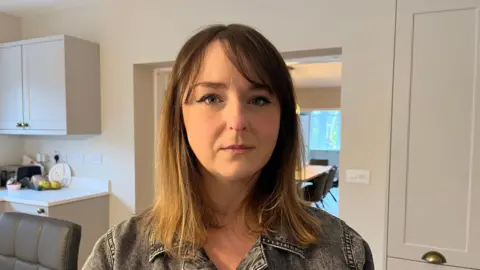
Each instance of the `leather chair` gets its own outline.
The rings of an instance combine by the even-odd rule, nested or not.
[[[320,175],[319,175],[313,179],[312,178],[311,184],[302,188],[303,192],[304,200],[309,202],[313,202],[318,207],[316,208],[320,208],[318,204],[319,200],[323,206],[323,200],[322,202],[324,192],[325,184],[326,181],[328,176],[328,173],[324,173]]]
[[[333,166],[328,173],[323,190],[322,198],[323,198],[328,194],[330,194],[336,203],[337,201],[337,200],[333,194],[331,192],[331,188],[335,187],[334,186],[335,178],[337,174],[337,167],[335,166]]]
[[[72,270],[77,269],[79,247],[81,236],[81,227],[77,224],[65,221],[47,217],[37,216],[15,212],[6,212],[0,214],[0,269],[5,270]]]

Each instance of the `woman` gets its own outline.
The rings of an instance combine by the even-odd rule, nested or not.
[[[294,89],[287,66],[275,47],[256,30],[242,25],[215,25],[202,30],[189,39],[180,51],[173,68],[166,93],[159,136],[157,200],[149,211],[113,227],[97,243],[84,269],[314,269],[374,269],[371,253],[366,242],[342,221],[320,210],[311,208],[299,198],[294,179],[296,165],[300,164],[301,144]]]

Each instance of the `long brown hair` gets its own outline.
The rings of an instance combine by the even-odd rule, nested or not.
[[[178,54],[170,76],[164,99],[158,137],[156,178],[157,186],[155,203],[147,214],[148,226],[153,239],[162,243],[171,255],[182,259],[207,241],[207,228],[216,224],[210,208],[202,201],[201,190],[198,179],[197,160],[188,143],[182,112],[183,101],[189,94],[202,65],[204,55],[207,48],[213,41],[219,41],[223,44],[225,52],[232,63],[245,78],[253,84],[267,85],[276,96],[280,104],[281,118],[278,139],[271,158],[263,168],[257,181],[244,204],[247,213],[257,221],[256,227],[261,228],[261,233],[268,234],[282,230],[294,241],[304,246],[317,242],[319,235],[319,222],[307,209],[306,205],[299,196],[295,181],[295,170],[302,162],[302,142],[299,130],[299,119],[296,113],[296,100],[292,80],[288,69],[282,57],[273,45],[259,32],[245,25],[233,24],[229,25],[214,25],[201,30],[187,41]]]

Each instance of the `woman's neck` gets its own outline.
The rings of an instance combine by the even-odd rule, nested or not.
[[[257,181],[258,174],[246,179],[230,180],[220,180],[207,173],[202,174],[203,186],[206,196],[207,203],[216,214],[217,219],[220,223],[225,225],[235,223],[239,221],[238,219],[244,217],[244,213],[242,205],[244,201]]]

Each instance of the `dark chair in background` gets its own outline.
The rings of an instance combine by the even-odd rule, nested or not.
[[[319,200],[323,206],[323,196],[325,185],[328,175],[328,173],[324,173],[309,181],[313,184],[304,187],[302,188],[304,199],[304,200],[315,203],[315,205],[319,208],[320,208],[318,204]]]
[[[330,194],[334,200],[336,203],[337,201],[337,199],[335,197],[331,192],[331,188],[333,188],[336,181],[335,182],[335,178],[337,174],[337,168],[338,167],[334,166],[329,170],[327,177],[326,176],[325,186],[323,189],[322,199],[328,194]],[[337,182],[337,186],[338,188],[338,184]]]
[[[309,161],[309,165],[317,165],[328,166],[329,164],[329,163],[328,159],[312,159]]]
[[[318,176],[312,180],[312,184],[302,188],[304,197],[304,200],[315,203],[315,205],[319,208],[318,202],[320,202],[324,208],[323,200],[329,193],[333,198],[337,203],[337,200],[331,192],[331,188],[333,188],[335,181],[334,182],[337,172],[337,167],[333,166],[329,171]]]
[[[77,269],[79,247],[81,236],[81,226],[67,221],[15,212],[5,212],[0,215],[0,269],[5,270],[29,270],[34,269],[69,270],[73,270]]]
[[[338,177],[334,180],[332,188],[338,188],[339,186],[339,178]]]

